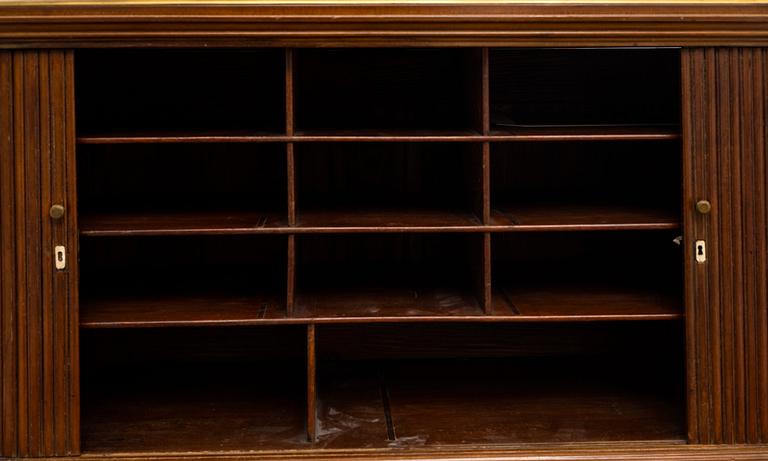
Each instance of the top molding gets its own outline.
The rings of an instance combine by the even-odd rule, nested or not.
[[[630,2],[599,2],[592,0],[529,0],[522,2],[503,0],[417,0],[403,1],[365,0],[354,2],[335,0],[286,0],[278,1],[232,0],[121,0],[105,1],[83,0],[5,0],[0,3],[0,48],[49,48],[171,46],[575,46],[768,46],[768,0],[699,1],[681,0]]]

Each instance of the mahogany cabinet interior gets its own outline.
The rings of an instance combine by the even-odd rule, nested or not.
[[[0,456],[9,458],[220,459],[768,459],[768,126],[768,4],[489,4],[225,5],[34,1],[0,5]]]

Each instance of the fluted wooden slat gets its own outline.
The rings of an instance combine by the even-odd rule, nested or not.
[[[0,430],[2,434],[0,452],[1,456],[50,456],[76,454],[79,450],[77,367],[76,268],[76,234],[75,229],[73,177],[66,170],[73,168],[74,148],[72,76],[73,64],[72,51],[7,51],[0,54],[0,197],[1,245],[0,315],[2,388]],[[69,254],[67,271],[57,271],[54,267],[54,245],[66,245]],[[68,211],[66,219],[52,222],[46,212],[53,203],[62,203]]]
[[[684,49],[682,56],[683,88],[683,141],[685,180],[686,285],[688,342],[689,436],[692,441],[704,443],[765,443],[768,439],[768,280],[766,272],[768,253],[766,218],[768,211],[766,160],[766,143],[768,52],[759,48]],[[694,242],[699,239],[706,240],[708,261],[704,264],[695,263]],[[698,199],[710,199],[714,208],[709,215],[695,214],[694,205]]]

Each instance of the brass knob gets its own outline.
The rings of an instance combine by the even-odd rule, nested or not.
[[[59,204],[55,204],[50,208],[49,213],[50,217],[57,220],[60,219],[64,216],[65,210],[64,206]]]
[[[707,214],[711,212],[712,206],[710,202],[706,200],[699,200],[696,204],[696,210],[701,214]]]

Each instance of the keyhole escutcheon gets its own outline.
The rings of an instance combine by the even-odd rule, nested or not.
[[[704,240],[697,240],[695,246],[696,256],[696,260],[698,263],[702,263],[706,262],[706,244]]]

